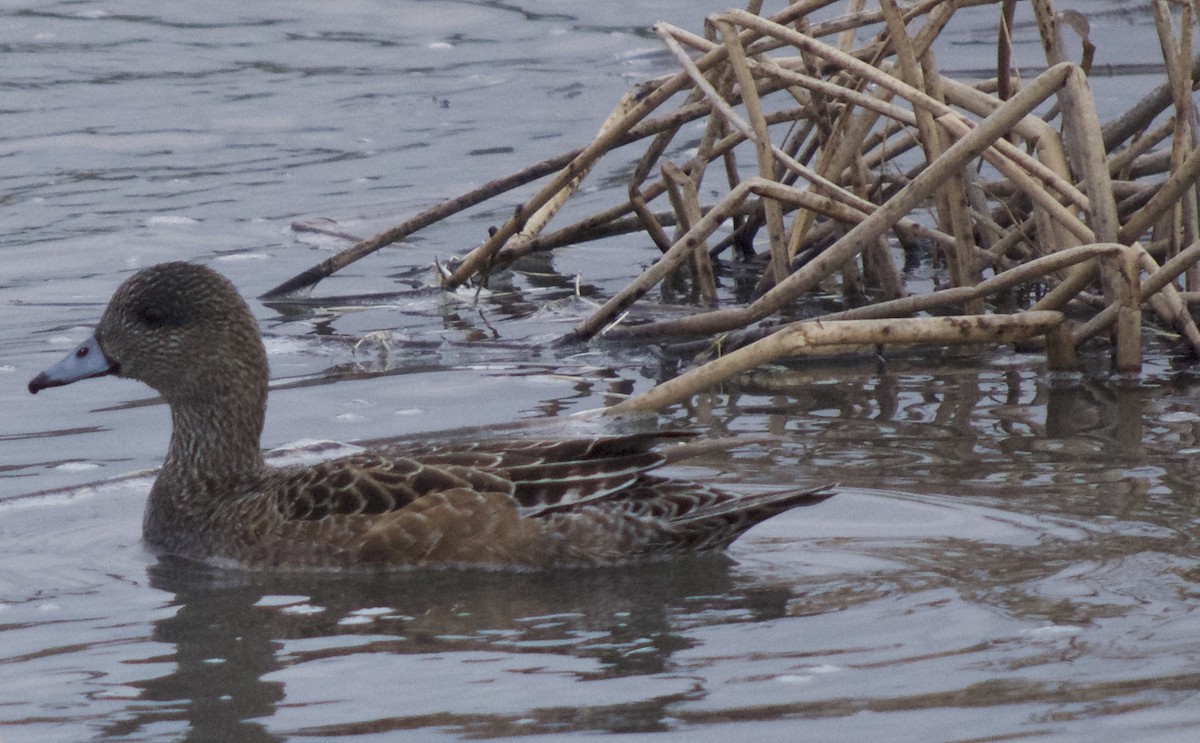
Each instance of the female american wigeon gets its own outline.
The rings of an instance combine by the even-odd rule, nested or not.
[[[356,567],[449,566],[505,567],[517,569],[615,565],[679,553],[723,549],[752,525],[792,507],[815,504],[830,496],[825,489],[736,496],[696,483],[666,479],[649,473],[672,458],[670,442],[680,434],[639,434],[568,440],[499,440],[386,448],[308,466],[269,467],[260,448],[268,388],[268,363],[254,317],[230,281],[204,266],[174,261],[146,268],[124,281],[110,301],[93,336],[29,383],[30,392],[109,374],[142,381],[158,391],[170,406],[173,428],[167,456],[150,493],[143,523],[144,540],[159,551],[220,564],[277,569],[330,569]]]

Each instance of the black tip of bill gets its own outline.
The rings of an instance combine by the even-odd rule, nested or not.
[[[65,385],[85,379],[115,373],[118,369],[118,365],[106,358],[94,334],[53,366],[34,377],[28,384],[28,390],[33,395],[43,389]]]

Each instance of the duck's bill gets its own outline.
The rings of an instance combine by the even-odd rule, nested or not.
[[[117,365],[106,357],[93,335],[56,364],[37,375],[28,384],[29,391],[34,394],[43,389],[70,384],[81,380],[115,373],[118,369]]]

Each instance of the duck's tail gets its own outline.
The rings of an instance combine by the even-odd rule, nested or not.
[[[777,491],[751,495],[728,496],[677,515],[670,519],[669,524],[676,548],[688,550],[717,550],[725,548],[753,526],[783,512],[794,508],[818,504],[834,495],[834,484],[809,490]]]

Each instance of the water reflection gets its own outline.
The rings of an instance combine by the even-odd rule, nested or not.
[[[105,729],[110,736],[131,736],[165,722],[184,722],[193,740],[275,740],[261,721],[280,714],[281,706],[301,704],[290,687],[352,656],[360,669],[374,664],[404,664],[400,656],[419,656],[432,669],[440,655],[468,656],[494,676],[501,661],[516,658],[517,664],[490,681],[511,686],[527,683],[520,678],[549,673],[555,684],[566,685],[664,673],[673,667],[672,654],[693,644],[684,631],[698,621],[761,620],[785,615],[789,592],[781,589],[734,585],[727,558],[718,556],[674,561],[632,569],[513,574],[450,571],[326,577],[230,574],[168,560],[151,567],[151,586],[175,594],[176,614],[155,624],[154,639],[175,647],[173,673],[142,683],[144,702],[135,716]],[[318,679],[328,696],[325,723],[307,734],[340,735],[366,724],[364,706],[380,716],[372,729],[401,729],[433,725],[477,733],[500,734],[525,716],[519,727],[525,733],[570,729],[652,730],[662,727],[666,705],[681,698],[676,692],[638,705],[599,710],[579,692],[568,705],[515,690],[525,703],[490,715],[464,708],[453,698],[470,690],[469,662],[459,678],[438,678],[444,705],[423,704],[422,678],[408,678],[400,688],[381,678],[376,707],[359,702],[352,713],[337,709],[336,689],[346,684],[372,689],[371,679],[352,681],[332,675]],[[557,669],[544,669],[556,655],[565,659]]]
[[[1193,453],[1200,431],[1200,404],[1188,398],[1164,395],[1164,381],[1148,379],[1139,385],[1085,378],[1064,382],[1048,381],[1043,372],[1028,361],[1012,368],[978,368],[978,359],[891,359],[882,371],[874,364],[848,364],[833,371],[826,365],[751,373],[723,390],[729,397],[699,397],[679,410],[679,419],[698,419],[720,432],[747,430],[753,421],[798,446],[789,456],[839,482],[860,486],[946,494],[1023,496],[1078,495],[1078,486],[1128,493],[1163,486],[1155,472],[1194,480]]]
[[[707,463],[723,482],[841,481],[843,493],[800,519],[768,521],[735,547],[736,568],[719,561],[616,573],[548,576],[417,575],[380,579],[234,579],[167,564],[147,568],[136,537],[145,490],[9,499],[158,465],[168,420],[162,406],[138,407],[80,398],[28,401],[21,381],[62,353],[56,339],[92,322],[128,268],[173,258],[219,263],[252,296],[321,259],[343,243],[287,230],[292,221],[330,215],[342,230],[366,236],[488,180],[586,142],[631,83],[672,69],[656,44],[628,40],[662,18],[692,29],[706,10],[685,2],[571,4],[572,20],[490,2],[359,4],[258,2],[215,24],[209,7],[127,0],[111,6],[53,0],[6,13],[6,274],[0,371],[12,376],[0,426],[0,606],[4,739],[86,739],[96,734],[133,739],[278,740],[293,734],[433,737],[588,731],[656,731],[655,739],[913,739],[1055,738],[1192,739],[1196,725],[1200,400],[1197,379],[1151,366],[1137,387],[1106,380],[1101,357],[1074,387],[1046,383],[1037,357],[891,354],[883,362],[813,363],[747,376],[668,413],[675,426],[721,433],[774,432],[780,442]],[[586,312],[586,300],[613,295],[655,252],[637,238],[525,260],[472,304],[449,304],[430,289],[429,265],[476,244],[524,195],[510,203],[452,220],[324,281],[315,296],[390,292],[373,306],[331,307],[337,300],[255,308],[273,340],[278,389],[268,435],[272,445],[311,435],[364,439],[593,409],[676,374],[679,360],[613,346],[557,354],[545,346]],[[1109,4],[1086,1],[1094,41],[1117,62],[1152,62],[1158,46],[1146,15],[1113,23]],[[984,7],[939,53],[947,69],[974,67],[981,38],[994,38],[995,15]],[[608,206],[626,186],[617,166],[576,197],[581,216]],[[1091,78],[1100,100],[1123,110],[1130,92],[1161,81]],[[393,332],[393,354],[352,352],[357,342],[377,330]],[[637,307],[659,318],[673,311],[657,291]],[[734,272],[722,278],[729,296],[745,294],[754,282]]]
[[[521,575],[447,572],[328,577],[227,574],[164,561],[150,568],[151,587],[169,593],[174,614],[147,616],[139,671],[159,674],[128,683],[143,692],[106,716],[107,735],[137,737],[186,728],[190,739],[274,740],[293,735],[398,734],[487,736],[588,731],[712,731],[713,726],[802,718],[806,725],[837,717],[852,728],[860,712],[959,715],[975,709],[966,727],[1000,735],[1023,729],[1016,721],[1031,707],[1063,721],[1080,720],[1130,705],[1153,708],[1200,689],[1194,661],[1197,526],[1196,445],[1200,411],[1192,381],[1153,371],[1137,386],[1087,377],[1066,385],[1052,383],[1026,358],[913,358],[760,372],[672,412],[683,426],[721,434],[770,431],[777,440],[679,468],[728,485],[840,481],[841,493],[820,508],[767,521],[734,547],[735,566],[722,559],[674,562],[637,569]],[[58,540],[53,529],[85,528],[68,518],[31,536],[7,538],[14,563]],[[69,662],[104,675],[102,650],[83,648]],[[75,569],[80,557],[60,555],[46,584]],[[622,373],[612,370],[579,384],[616,385]],[[81,554],[102,561],[113,549],[91,542]]]

